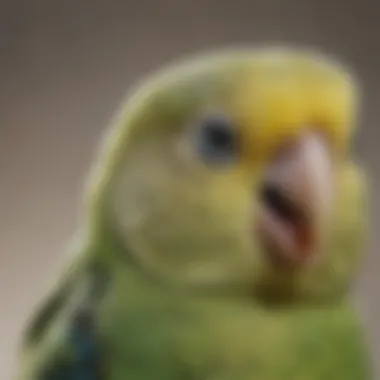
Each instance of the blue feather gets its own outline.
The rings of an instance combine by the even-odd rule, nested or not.
[[[74,355],[74,359],[69,362],[56,363],[53,368],[50,368],[41,378],[41,380],[102,380],[100,361],[101,357],[100,352],[100,347],[96,333],[96,327],[93,319],[93,315],[86,310],[79,310],[76,314],[74,319],[68,332],[67,337],[69,344],[72,348]]]

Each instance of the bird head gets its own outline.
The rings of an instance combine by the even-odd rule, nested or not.
[[[343,296],[352,283],[360,261],[366,220],[366,204],[365,179],[360,167],[353,160],[350,147],[357,123],[358,91],[351,75],[346,68],[319,53],[288,49],[262,49],[258,50],[231,51],[208,55],[172,65],[139,84],[119,113],[96,168],[90,196],[90,215],[94,233],[101,237],[106,233],[119,241],[118,256],[130,259],[142,273],[164,284],[203,292],[234,293],[243,296],[257,295],[263,299],[300,300],[330,299]]]

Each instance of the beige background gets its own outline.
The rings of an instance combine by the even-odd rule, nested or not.
[[[182,54],[237,43],[272,42],[297,42],[335,52],[355,68],[365,87],[365,105],[357,147],[371,174],[374,192],[379,189],[380,148],[379,143],[380,89],[379,64],[380,6],[376,1],[344,0],[191,0],[187,1],[69,0],[0,0],[0,217],[0,379],[9,380],[15,364],[14,352],[19,332],[27,312],[44,286],[46,280],[62,264],[62,249],[76,228],[83,180],[101,134],[129,84],[138,76]],[[380,257],[375,248],[380,241],[380,230],[376,223],[379,219],[379,200],[375,198],[373,206],[374,223],[369,255],[359,287],[359,303],[374,351],[374,358],[380,359],[379,297],[380,285]]]

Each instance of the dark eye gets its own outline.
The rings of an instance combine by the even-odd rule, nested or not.
[[[203,160],[212,164],[227,164],[232,162],[237,158],[238,150],[238,142],[236,130],[231,120],[224,116],[218,115],[209,116],[201,120],[196,133],[196,142],[198,151]]]

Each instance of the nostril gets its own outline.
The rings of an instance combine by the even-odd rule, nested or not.
[[[268,184],[263,185],[261,192],[260,197],[263,203],[277,215],[283,219],[288,220],[292,220],[296,218],[298,214],[295,205],[291,201],[285,194],[281,187],[275,184]]]

